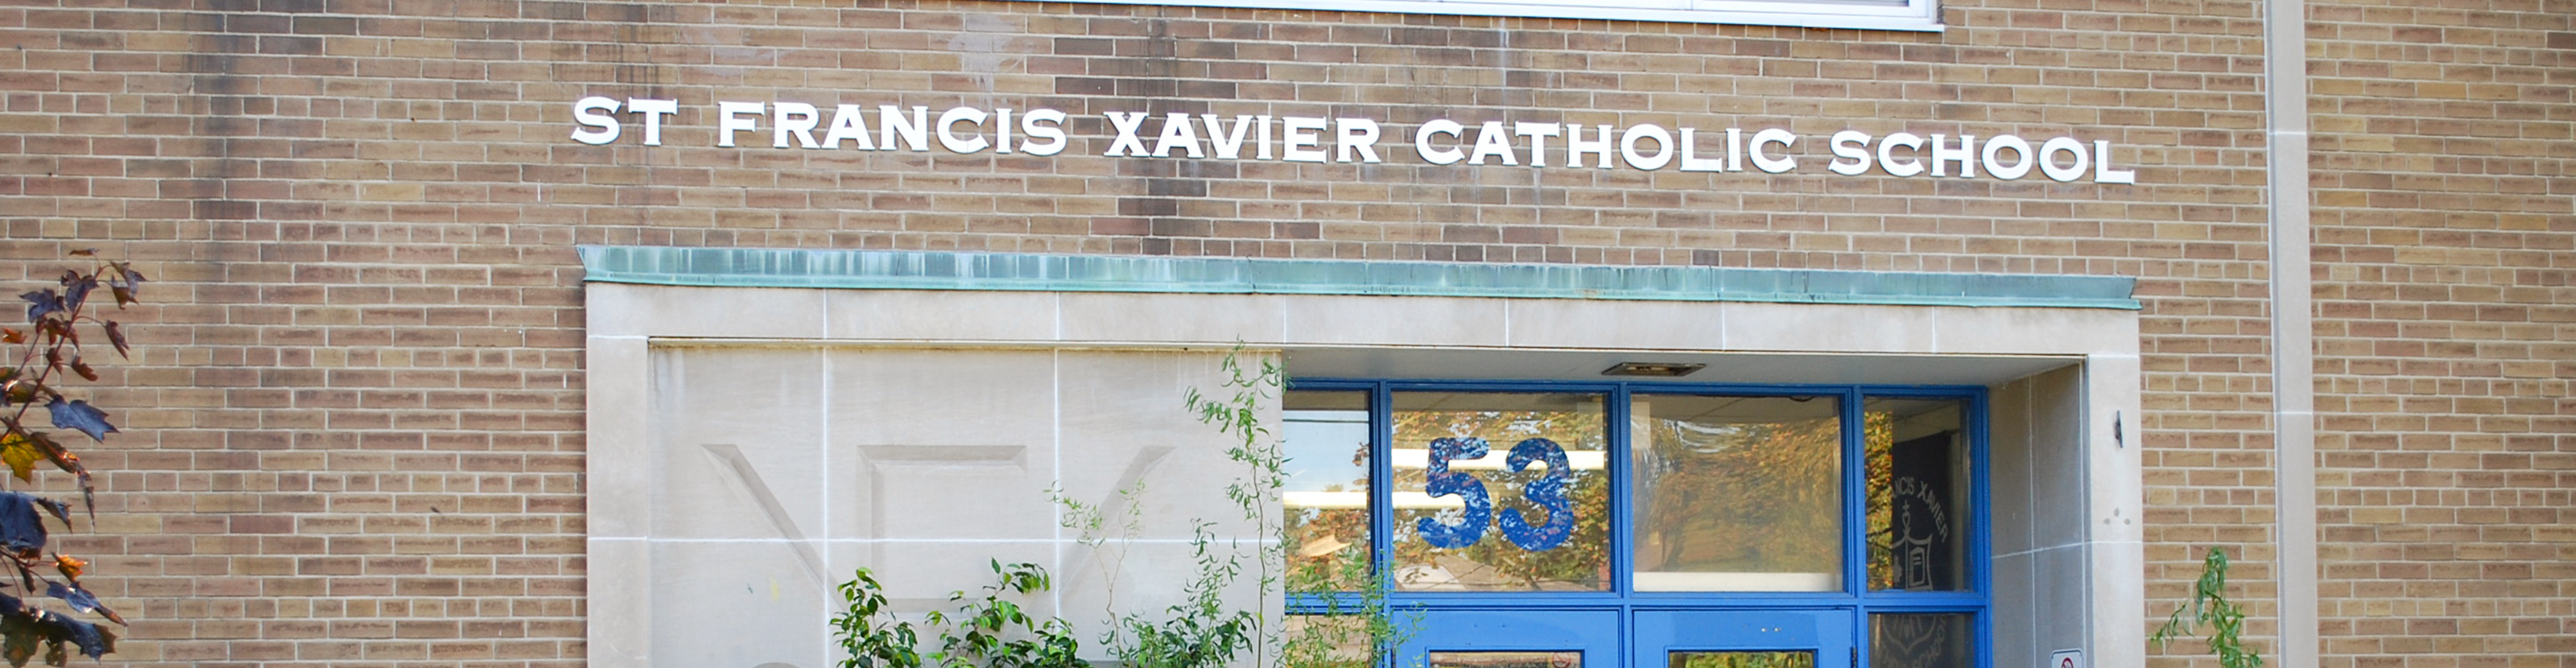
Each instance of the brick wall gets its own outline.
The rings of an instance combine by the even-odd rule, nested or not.
[[[1645,23],[921,0],[847,5],[465,1],[139,0],[0,5],[0,110],[0,278],[48,276],[63,249],[92,246],[140,261],[157,281],[134,316],[138,360],[111,368],[100,400],[132,429],[89,457],[103,477],[102,533],[71,539],[72,550],[103,555],[95,582],[138,622],[118,658],[137,663],[576,664],[582,655],[580,280],[573,243],[889,248],[2138,275],[2147,331],[2150,616],[2175,603],[2211,543],[2239,552],[2249,602],[2268,616],[2269,523],[2259,22],[2252,2],[1952,1],[1940,35]],[[2444,588],[2464,606],[2563,605],[2570,575],[2525,556],[2567,537],[2547,515],[2567,503],[2565,381],[2567,352],[2567,140],[2565,1],[2520,11],[2319,7],[2320,274],[2332,495],[2331,540],[2359,530],[2407,558],[2331,546],[2334,642],[2395,643],[2463,615],[2527,625],[2553,613],[2420,610],[2412,586]],[[711,148],[708,112],[716,99],[872,104],[1372,116],[1394,145],[1428,117],[1599,122],[2087,137],[2115,141],[2140,185],[1786,175],[1431,167],[1402,157],[1374,166],[1100,158],[1106,127],[1076,122],[1073,148],[1053,158]],[[681,99],[664,148],[572,143],[569,101],[588,95]],[[2388,510],[2430,524],[2523,533],[2472,542],[2367,523]],[[2435,44],[2466,42],[2480,65],[2436,66]],[[2380,97],[2439,94],[2458,82],[2460,100],[2395,109]],[[2412,208],[2477,211],[2439,224],[2392,214]],[[2402,604],[2405,629],[2360,621]],[[2420,571],[2362,578],[2348,570],[2422,565]],[[2435,661],[2498,649],[2441,647]],[[2537,585],[2560,600],[2515,604]],[[2491,332],[2465,351],[2442,340]]]
[[[2311,11],[2318,319],[2323,626],[2325,666],[2338,667],[2576,666],[2576,487],[2576,410],[2568,381],[2576,372],[2576,184],[2569,179],[2576,155],[2576,2],[2472,2],[2420,8],[2416,2],[2318,2]]]

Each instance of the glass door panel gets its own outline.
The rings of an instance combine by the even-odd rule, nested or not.
[[[1965,613],[1889,613],[1870,615],[1871,668],[1968,668],[1974,659],[1974,615]]]
[[[1619,626],[1617,612],[1611,611],[1430,611],[1422,613],[1422,627],[1398,652],[1394,666],[1433,668],[1618,668]]]
[[[1850,613],[1837,611],[1639,611],[1635,619],[1635,667],[1640,668],[1805,668],[1849,666],[1855,659]]]

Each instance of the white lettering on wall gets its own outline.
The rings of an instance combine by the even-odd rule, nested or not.
[[[836,109],[832,123],[823,140],[823,148],[838,149],[843,142],[854,142],[855,149],[864,150],[875,150],[875,144],[865,123],[864,112],[857,104],[839,104]]]
[[[1017,148],[1026,154],[1040,156],[1051,156],[1062,152],[1068,144],[1068,136],[1060,126],[1067,118],[1065,113],[1052,109],[1035,109],[1027,112],[1022,116],[1021,135],[1047,140],[1048,143],[1025,143]]]
[[[1443,119],[1434,119],[1419,126],[1415,136],[1415,144],[1418,152],[1426,162],[1437,165],[1447,165],[1457,163],[1465,158],[1464,154],[1455,147],[1434,146],[1434,136],[1445,135],[1454,140],[1463,135],[1464,127],[1454,121]]]
[[[1879,164],[1882,170],[1891,175],[1901,177],[1911,177],[1923,173],[1925,169],[1920,163],[1911,157],[1900,157],[1893,151],[1898,147],[1904,147],[1910,150],[1920,150],[1924,138],[1909,133],[1899,132],[1891,134],[1879,141],[1877,155]]]
[[[1193,127],[1187,114],[1176,112],[1167,115],[1162,126],[1162,130],[1151,154],[1158,157],[1172,157],[1172,151],[1176,149],[1185,150],[1189,158],[1204,158],[1205,154],[1197,133]]]
[[[1785,149],[1794,147],[1796,135],[1786,130],[1774,128],[1758,131],[1752,137],[1747,153],[1757,169],[1769,173],[1784,173],[1795,168],[1795,157],[1774,157],[1767,154],[1764,147],[1770,144],[1777,144]]]
[[[1871,156],[1865,145],[1872,138],[1867,133],[1846,130],[1833,134],[1829,141],[1831,151],[1838,159],[1828,165],[1828,170],[1838,174],[1854,176],[1864,173],[1872,167]]]
[[[1414,125],[1410,145],[1381,146],[1388,129],[1380,119],[1362,117],[1108,111],[1096,116],[1111,132],[1102,157],[1141,159],[1205,159],[1377,164],[1408,151],[1423,164],[1549,168],[1550,139],[1559,139],[1565,168],[1659,170],[1729,174],[1751,170],[1780,175],[1799,170],[1801,135],[1784,128],[1702,130],[1687,125],[1579,123],[1539,119],[1426,119]],[[1053,109],[950,107],[933,116],[930,107],[834,103],[830,113],[809,102],[724,100],[713,104],[714,146],[735,148],[741,132],[767,133],[773,149],[890,151],[1015,154],[1054,157],[1070,147],[1069,114]],[[2021,179],[2036,171],[2052,181],[2135,185],[2136,170],[2115,167],[2112,141],[2063,136],[2027,140],[2014,135],[1884,134],[1845,129],[1823,137],[1822,151],[1833,156],[1824,171],[1853,178],[1876,172],[1893,177]],[[681,115],[678,100],[587,96],[570,102],[573,142],[598,146],[630,141],[647,146],[662,146],[665,122]],[[627,133],[629,124],[640,124],[640,133]]]
[[[1319,117],[1304,117],[1290,116],[1284,118],[1283,134],[1285,145],[1282,150],[1283,160],[1295,162],[1326,162],[1328,156],[1320,147],[1320,131],[1326,127],[1326,119]]]
[[[978,133],[971,133],[962,137],[954,132],[957,124],[964,123],[980,129],[990,117],[985,111],[967,107],[957,107],[946,111],[939,117],[937,135],[941,146],[954,153],[969,154],[980,152],[991,144]]]
[[[1648,171],[1658,170],[1671,162],[1674,151],[1673,139],[1670,133],[1658,125],[1650,124],[1640,124],[1631,127],[1621,134],[1620,153],[1623,160],[1632,168]],[[1656,150],[1652,153],[1644,153],[1639,148],[1641,140],[1654,140]]]
[[[1335,118],[1337,162],[1352,162],[1355,151],[1364,163],[1378,163],[1382,161],[1373,148],[1380,132],[1378,124],[1374,120],[1359,118]]]
[[[574,103],[573,112],[576,122],[584,127],[574,129],[570,138],[581,143],[595,145],[607,144],[616,140],[623,128],[612,114],[619,109],[620,103],[613,99],[595,96],[582,98]]]
[[[1983,168],[1996,178],[2007,180],[2017,180],[2028,174],[2035,159],[2032,148],[2027,142],[2013,135],[2001,135],[1988,140],[1981,154]],[[2003,163],[1999,160],[2002,149],[2014,150],[2016,161],[2011,163]]]
[[[735,147],[735,134],[741,131],[757,131],[758,117],[764,113],[766,105],[760,102],[740,102],[727,101],[719,103],[719,130],[717,147]]]
[[[777,148],[787,148],[790,135],[797,139],[798,145],[804,148],[818,148],[817,143],[812,133],[821,121],[819,111],[811,104],[788,102],[780,102],[775,105],[774,129],[772,147]]]
[[[1105,113],[1116,133],[1105,155],[1113,157],[1120,156],[1141,156],[1146,154],[1144,147],[1138,135],[1146,114],[1113,111]]]

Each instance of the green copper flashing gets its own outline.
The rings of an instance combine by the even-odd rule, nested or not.
[[[1093,256],[964,252],[581,246],[586,281],[680,286],[948,290],[1423,296],[1964,306],[2138,309],[2133,277],[2022,275],[1662,266],[1549,265],[1179,257]]]

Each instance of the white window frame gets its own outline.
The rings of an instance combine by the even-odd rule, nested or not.
[[[1132,0],[1068,0],[1101,4],[1143,4],[1270,9],[1650,21],[1784,26],[1791,27],[1942,32],[1938,0],[1422,0],[1166,0],[1149,4]]]

